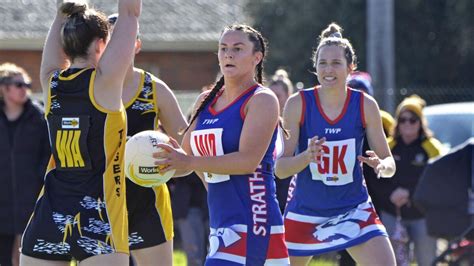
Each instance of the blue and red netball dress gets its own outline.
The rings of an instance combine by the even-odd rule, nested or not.
[[[210,248],[205,265],[262,265],[266,264],[279,265],[289,265],[288,253],[284,241],[284,231],[283,222],[275,195],[275,186],[273,174],[274,163],[273,154],[275,148],[276,128],[271,142],[259,167],[253,174],[241,175],[227,175],[208,173],[204,173],[205,179],[208,183],[208,201],[210,217]],[[260,87],[256,85],[247,90],[232,103],[224,109],[217,112],[212,107],[219,95],[199,114],[195,130],[191,134],[191,145],[194,156],[218,156],[238,151],[241,132],[245,117],[244,110],[247,102]]]
[[[344,107],[340,115],[333,121],[326,116],[320,104],[318,96],[318,89],[308,89],[300,92],[303,102],[303,110],[300,125],[299,141],[297,153],[306,151],[309,139],[315,136],[326,137],[326,141],[323,146],[324,153],[319,164],[311,163],[297,175],[295,187],[291,189],[292,197],[288,204],[285,215],[286,242],[291,256],[311,256],[331,251],[340,250],[362,243],[373,237],[387,234],[376,213],[370,200],[363,178],[361,163],[357,161],[357,156],[362,154],[362,148],[365,132],[365,125],[363,109],[363,94],[359,91],[348,89]]]

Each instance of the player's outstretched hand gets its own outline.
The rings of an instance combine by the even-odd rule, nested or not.
[[[366,153],[368,156],[369,157],[365,157],[360,155],[357,157],[360,162],[364,163],[373,168],[375,173],[376,173],[378,178],[380,178],[382,171],[385,170],[385,165],[382,164],[380,159],[376,154],[375,152],[371,150],[367,150]]]

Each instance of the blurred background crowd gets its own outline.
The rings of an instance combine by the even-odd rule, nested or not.
[[[183,111],[187,112],[201,89],[213,83],[218,73],[218,66],[215,52],[220,31],[224,26],[237,22],[250,24],[261,31],[269,43],[269,52],[266,64],[266,86],[272,89],[278,97],[281,110],[287,98],[298,90],[314,86],[317,82],[311,60],[311,52],[319,30],[334,20],[346,29],[345,37],[351,40],[359,58],[358,71],[349,77],[347,86],[362,90],[374,97],[381,106],[384,129],[397,165],[397,174],[392,179],[380,180],[370,171],[365,171],[366,183],[377,210],[392,239],[400,265],[409,260],[428,266],[433,258],[447,250],[438,239],[458,240],[457,245],[473,248],[474,244],[467,238],[472,215],[467,209],[473,158],[453,162],[442,169],[459,169],[444,177],[447,200],[449,193],[465,195],[450,205],[448,199],[442,207],[447,211],[459,208],[459,212],[450,213],[452,219],[461,223],[444,228],[435,221],[441,217],[429,212],[433,207],[430,203],[430,180],[436,180],[440,172],[427,171],[430,159],[456,152],[472,145],[474,134],[474,38],[474,2],[470,0],[395,1],[391,0],[319,0],[315,1],[293,0],[266,0],[258,1],[232,0],[218,1],[156,0],[143,2],[143,13],[140,19],[140,31],[143,47],[135,60],[136,65],[151,72],[167,83],[176,95]],[[45,10],[54,9],[55,1],[37,0],[0,0],[0,107],[0,183],[0,265],[17,265],[19,240],[42,184],[43,175],[50,152],[46,125],[40,100],[41,90],[38,79],[42,45],[52,18],[44,16]],[[172,196],[176,235],[175,242],[176,250],[183,250],[187,256],[188,265],[201,265],[206,253],[207,225],[206,193],[197,175],[168,182]],[[290,179],[277,181],[277,196],[283,213]],[[110,13],[115,13],[115,1],[91,0],[90,5]],[[346,253],[330,256],[328,264],[354,265]],[[460,191],[449,190],[450,182],[458,186]]]

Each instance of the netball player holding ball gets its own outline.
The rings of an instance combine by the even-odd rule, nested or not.
[[[282,218],[275,195],[275,183],[273,179],[274,153],[279,113],[277,97],[269,89],[262,87],[263,62],[266,50],[265,43],[260,33],[251,27],[244,25],[234,25],[224,29],[219,42],[218,61],[223,75],[211,90],[203,93],[198,100],[195,111],[183,139],[182,146],[186,154],[179,151],[177,146],[159,145],[166,150],[155,155],[163,160],[157,165],[168,165],[163,171],[174,168],[180,172],[195,171],[202,176],[208,188],[208,201],[210,217],[210,246],[205,265],[289,265],[288,255],[284,240],[284,232]]]

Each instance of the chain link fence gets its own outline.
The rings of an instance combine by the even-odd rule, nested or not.
[[[431,105],[438,104],[460,102],[474,101],[474,87],[410,87],[406,88],[402,88],[394,92],[395,96],[395,105],[398,105],[404,98],[413,94],[417,94],[426,101],[427,105]]]
[[[429,105],[458,102],[463,102],[474,101],[474,87],[409,87],[405,88],[397,89],[393,92],[393,101],[395,108],[404,98],[416,93],[425,100],[428,106]],[[183,114],[187,115],[191,110],[195,101],[199,95],[201,91],[193,90],[175,90],[174,93],[175,94]],[[33,98],[41,101],[42,97],[41,93],[33,93]]]

